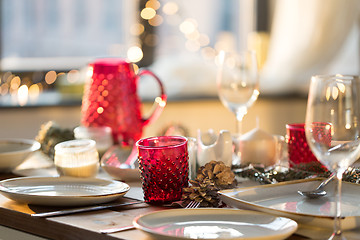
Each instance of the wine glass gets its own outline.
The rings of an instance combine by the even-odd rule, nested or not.
[[[360,146],[359,142],[360,132],[360,78],[356,76],[330,75],[312,76],[311,80],[306,113],[305,128],[306,138],[310,148],[319,161],[327,167],[331,172],[336,172],[337,180],[337,196],[335,202],[334,232],[329,239],[345,239],[341,232],[341,188],[342,176],[345,170],[359,158],[360,154]]]
[[[248,108],[252,106],[257,99],[259,94],[259,84],[258,67],[256,55],[254,51],[245,51],[240,53],[236,53],[221,51],[218,56],[218,63],[219,65],[217,77],[217,88],[219,97],[223,105],[235,114],[237,124],[234,142],[235,142],[235,157],[233,164],[240,164],[240,154],[238,151],[237,147],[242,131],[242,121],[248,110]]]

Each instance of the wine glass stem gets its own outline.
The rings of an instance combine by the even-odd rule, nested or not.
[[[238,135],[239,138],[242,132],[242,120],[239,120],[237,117],[236,122],[236,132]]]
[[[335,208],[336,212],[335,213],[334,230],[333,234],[330,239],[344,239],[346,238],[342,237],[341,223],[341,198],[342,180],[342,176],[344,171],[339,170],[336,175],[337,183],[336,201]]]
[[[236,127],[236,131],[238,135],[238,137],[240,137],[242,133],[242,123],[243,119],[247,112],[246,109],[242,109],[236,112],[236,119],[237,123]]]

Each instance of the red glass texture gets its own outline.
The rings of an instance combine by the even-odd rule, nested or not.
[[[141,115],[141,102],[137,94],[137,85],[139,76],[147,74],[153,76],[158,82],[161,88],[162,100],[166,101],[166,96],[163,91],[162,85],[160,81],[154,74],[149,71],[136,75],[133,70],[132,64],[118,58],[107,58],[103,59],[99,59],[89,65],[89,70],[92,72],[90,80],[85,86],[82,107],[82,113],[81,124],[85,126],[109,126],[112,130],[113,138],[115,143],[121,142],[126,145],[131,145],[141,138],[144,125],[148,124],[150,118],[156,118],[162,110],[158,110],[157,115],[153,114],[147,119],[143,119]]]
[[[187,140],[186,138],[178,136],[161,136],[159,137],[153,137],[139,140],[136,144],[138,148],[138,154],[139,167],[141,175],[143,192],[144,192],[144,200],[149,203],[158,204],[167,203],[180,200],[182,196],[182,188],[187,187],[188,185],[188,163]]]
[[[297,164],[309,163],[314,162],[318,162],[322,166],[325,171],[326,167],[322,165],[314,155],[308,145],[306,138],[304,125],[306,125],[302,123],[297,124],[286,124],[287,132],[289,164],[290,167],[296,167]],[[326,123],[316,123],[316,125],[314,128],[314,133],[316,141],[324,143],[330,146],[331,140],[331,132],[330,127],[325,127],[330,125]]]

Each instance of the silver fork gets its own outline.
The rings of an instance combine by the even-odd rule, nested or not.
[[[198,208],[200,206],[200,202],[194,201],[190,201],[185,208],[185,209],[189,209]]]
[[[105,234],[109,234],[119,232],[135,229],[135,226],[131,225],[129,226],[121,227],[117,227],[105,229],[100,230],[101,233]],[[185,209],[194,209],[199,207],[200,206],[200,202],[194,201],[190,201],[185,207]]]

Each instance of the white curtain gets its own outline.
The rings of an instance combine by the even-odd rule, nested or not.
[[[269,94],[307,93],[311,75],[318,74],[359,74],[359,18],[360,0],[277,0],[275,8],[269,46],[268,57],[261,74],[261,93]]]

